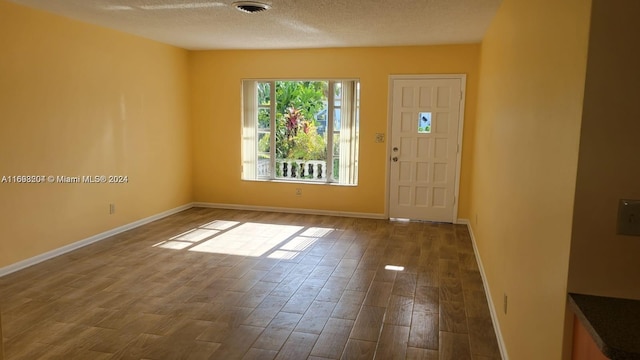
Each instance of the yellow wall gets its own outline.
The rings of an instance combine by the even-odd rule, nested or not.
[[[465,135],[473,133],[475,118],[479,45],[451,46],[379,48],[260,51],[207,51],[190,53],[193,126],[194,134],[194,195],[197,202],[292,208],[301,208],[375,214],[383,214],[385,210],[386,168],[388,162],[386,157],[387,143],[374,143],[375,133],[387,133],[388,76],[394,74],[464,73],[468,75],[465,120]],[[245,78],[337,78],[342,77],[361,79],[361,101],[359,183],[357,187],[241,181],[240,143],[241,137],[241,80]],[[473,147],[473,136],[464,136],[459,215],[467,218],[470,167]],[[304,189],[301,197],[294,196],[296,187]]]
[[[640,169],[638,158],[640,151],[640,109],[638,105],[640,77],[640,44],[637,39],[640,32],[640,3],[636,0],[593,0],[593,8],[578,168],[569,278],[569,290],[573,292],[640,299],[640,260],[640,237],[616,235],[617,205],[619,199],[640,199]]]
[[[591,0],[504,0],[482,43],[478,108],[469,215],[488,283],[509,358],[518,360],[559,359],[563,354],[563,333],[573,206],[586,66],[590,9]],[[508,313],[502,312],[504,293],[508,295]]]
[[[191,202],[191,160],[188,89],[188,54],[183,50],[0,1],[0,169],[0,176],[27,175],[128,175],[129,184],[16,184],[0,183],[0,268],[102,232]],[[116,213],[109,216],[109,203],[116,203]]]

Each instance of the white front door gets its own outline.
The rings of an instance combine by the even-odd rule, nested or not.
[[[447,77],[440,76],[407,78],[391,78],[390,84],[391,106],[391,126],[389,198],[389,217],[428,221],[451,222],[456,220],[457,205],[456,203],[459,162],[459,146],[463,107],[464,75],[454,75]]]

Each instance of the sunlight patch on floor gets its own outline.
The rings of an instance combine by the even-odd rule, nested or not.
[[[289,251],[278,250],[274,251],[266,257],[273,259],[287,260],[291,260],[298,256],[300,252],[290,251]]]
[[[261,256],[298,232],[304,228],[300,226],[282,225],[278,225],[254,223],[245,223],[226,232],[203,242],[189,249],[191,251],[217,253],[246,256]]]
[[[305,250],[315,243],[319,238],[313,238],[301,236],[298,236],[288,242],[279,248],[282,250],[296,251],[300,252]]]
[[[258,257],[267,255],[267,258],[288,260],[293,259],[312,246],[321,238],[330,234],[334,229],[330,228],[314,227],[306,228],[302,226],[255,223],[250,222],[244,223],[234,221],[216,220],[189,230],[153,245],[153,247],[175,250],[184,250],[198,252]]]
[[[385,268],[385,270],[396,271],[404,271],[404,267],[403,266],[391,265],[386,265]]]

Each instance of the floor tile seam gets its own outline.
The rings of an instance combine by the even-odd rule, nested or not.
[[[41,319],[37,322],[30,322],[31,324],[26,328],[11,337],[7,337],[6,322],[4,315],[3,318],[3,322],[5,325],[3,328],[3,337],[9,340],[11,340],[17,338],[22,335],[30,331],[36,327],[40,323],[47,320],[53,320],[55,323],[55,319],[52,319],[53,314],[52,316],[50,316],[45,319]],[[7,344],[7,340],[3,343]],[[4,339],[0,339],[1,342]]]
[[[382,318],[381,324],[376,341],[376,344],[373,356],[373,359],[377,359],[376,358],[378,354],[378,350],[380,346],[380,342],[381,336],[383,332],[388,311],[389,307],[389,305],[392,294],[390,293],[388,299],[387,297],[386,303],[384,307],[385,310],[383,315]],[[397,278],[396,274],[392,283],[392,290],[394,286]],[[375,281],[372,280],[371,285],[367,293],[371,290],[371,287]],[[363,307],[364,305],[364,299],[363,301]],[[366,299],[366,294],[365,296],[365,301]],[[415,292],[414,295],[415,297]]]
[[[357,321],[360,316],[365,305],[364,304],[366,298],[370,291],[372,286],[373,286],[374,278],[372,278],[369,283],[369,285],[360,304],[360,306],[357,314],[354,320],[354,325],[351,330],[349,334],[347,342],[352,339],[357,340],[359,340],[351,337],[355,328],[355,325]],[[341,359],[344,358],[346,349],[348,349],[347,348],[346,344],[341,354]],[[375,357],[375,350],[374,352],[374,359]],[[378,335],[378,340],[380,336],[381,335]],[[376,343],[376,348],[377,346],[377,341]]]
[[[262,329],[260,332],[246,349],[242,354],[243,356],[246,355],[257,341],[259,337],[263,334],[267,327],[263,327],[251,325],[245,325],[241,324],[235,329],[233,330],[239,330],[241,326],[252,327],[250,328]],[[222,346],[224,344],[224,340],[223,342],[219,344]],[[230,336],[231,333],[226,334]]]
[[[491,354],[477,353],[471,352],[472,348],[471,345],[471,331],[469,331],[469,339],[470,353],[473,355],[475,355],[488,357],[492,357],[496,354]],[[488,320],[492,325],[493,327],[492,319],[489,315],[488,317],[467,317],[467,321],[470,319],[479,319]],[[499,357],[500,356],[500,352],[499,347],[497,348],[498,352]],[[495,334],[495,330],[491,329],[493,334]],[[496,341],[496,345],[498,346],[497,344],[497,338]]]
[[[320,293],[320,290],[316,295],[312,301],[312,302],[302,315],[301,319],[297,322],[296,327],[294,327],[294,331],[307,313],[314,302],[333,303],[334,305],[327,319],[322,327],[322,329],[319,334],[311,333],[308,334],[312,334],[320,336],[325,327],[332,315],[334,310],[338,303],[338,302],[327,301],[321,300],[317,300],[318,297]],[[298,332],[308,333],[309,332],[299,331]]]
[[[292,291],[291,295],[287,297],[287,303],[300,288],[309,278],[309,275],[311,274],[307,274],[304,279],[304,280],[300,282],[300,284],[296,286],[295,291]],[[267,295],[268,296],[272,294],[276,291],[277,287],[285,280],[283,279],[282,281],[278,282],[279,285],[278,285],[271,290]],[[287,273],[287,277],[293,270],[293,269]]]
[[[310,272],[300,284],[296,287],[295,291],[293,291],[291,295],[287,297],[287,301],[279,308],[278,313],[282,312],[282,310],[298,291],[303,284],[308,280],[309,280],[311,272]],[[271,295],[274,291],[276,291],[277,286],[266,295],[267,296]],[[311,304],[303,311],[302,316],[308,311]],[[314,297],[311,303],[313,303],[317,297],[319,293],[319,291]],[[302,318],[296,323],[296,327],[300,322]],[[262,302],[257,306],[255,308],[256,310],[262,303]],[[287,275],[293,271],[293,269],[290,270]],[[294,330],[288,335],[290,336],[295,330]],[[326,282],[326,280],[323,284],[323,287]],[[282,281],[278,283],[279,284],[283,283],[282,282]],[[289,313],[287,312],[285,311],[285,313]],[[269,324],[271,323],[270,321]],[[287,339],[288,340],[289,336]]]
[[[471,352],[472,347],[471,346],[471,337],[469,321],[469,312],[467,308],[469,301],[466,294],[464,284],[464,282],[461,278],[461,286],[465,315],[465,322],[467,329],[467,336],[466,340],[468,344],[469,348],[469,353],[472,358],[473,358],[473,354]],[[458,262],[458,269],[460,272],[460,265]],[[459,250],[458,252],[458,256],[460,254]]]

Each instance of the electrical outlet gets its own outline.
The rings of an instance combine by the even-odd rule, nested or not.
[[[297,195],[295,196],[302,196],[302,189],[300,188],[296,188],[295,194]]]
[[[640,236],[640,200],[633,200],[621,199],[618,206],[618,210],[617,233],[623,235],[631,235]]]
[[[113,204],[109,204],[109,214],[114,214],[115,212],[115,204],[111,203]]]
[[[503,306],[504,314],[507,314],[508,304],[508,297],[506,293],[504,293],[503,302]]]

